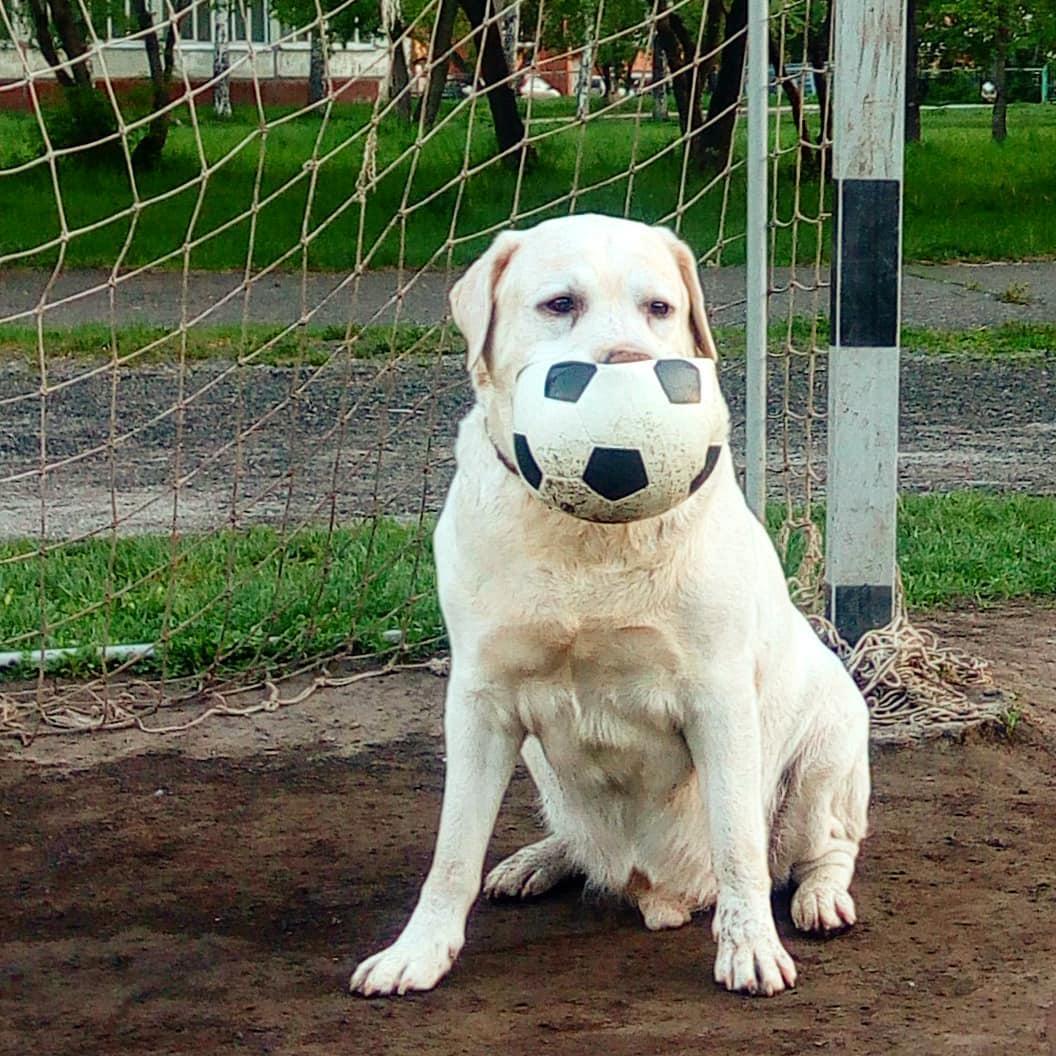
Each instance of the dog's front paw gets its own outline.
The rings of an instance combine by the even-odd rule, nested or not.
[[[714,930],[718,945],[715,967],[715,980],[729,990],[771,996],[795,985],[796,971],[793,961],[779,940],[768,906],[762,911],[749,912],[746,906],[725,904],[721,898],[716,913]]]
[[[440,935],[426,939],[401,937],[392,945],[363,961],[355,970],[350,981],[350,990],[366,996],[383,996],[432,989],[450,969],[461,948],[461,941],[455,943]]]

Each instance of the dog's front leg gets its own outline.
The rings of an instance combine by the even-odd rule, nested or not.
[[[698,777],[709,820],[711,849],[718,890],[713,926],[717,947],[714,978],[729,989],[771,995],[795,984],[795,966],[778,938],[770,903],[771,879],[768,866],[768,842],[762,792],[760,727],[757,701],[749,667],[740,676],[709,687],[688,719],[684,732]]]
[[[443,802],[434,858],[413,913],[402,933],[392,945],[362,962],[352,975],[350,988],[367,996],[431,989],[446,974],[463,946],[466,917],[480,890],[484,858],[504,791],[508,785],[524,733],[504,722],[503,710],[493,690],[464,682],[453,669],[448,689],[445,713],[446,770]]]

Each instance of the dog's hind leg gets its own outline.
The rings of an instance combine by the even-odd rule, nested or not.
[[[552,835],[524,847],[505,859],[489,872],[484,884],[484,894],[491,898],[527,898],[541,895],[575,873],[563,841],[558,837]]]
[[[778,822],[777,856],[783,863],[775,863],[774,878],[789,877],[796,888],[791,903],[792,920],[801,931],[830,932],[855,924],[857,915],[854,901],[849,892],[860,841],[865,836],[870,783],[867,750],[868,724],[864,705],[856,690],[850,686],[834,695],[831,713],[822,719],[823,725],[808,742],[795,782]]]

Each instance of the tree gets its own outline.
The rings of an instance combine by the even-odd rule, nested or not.
[[[1051,58],[1056,48],[1056,0],[934,0],[918,0],[918,20],[919,46],[922,60],[933,66],[949,68],[973,66],[986,72],[996,89],[992,115],[992,136],[998,142],[1007,137],[1007,106],[1008,100],[1006,70],[1009,65],[1038,65]]]
[[[286,28],[309,33],[309,63],[307,97],[309,103],[319,102],[327,94],[325,53],[335,43],[346,44],[357,37],[368,38],[380,36],[384,30],[382,5],[374,0],[367,2],[361,0],[342,6],[343,0],[270,0],[270,11]]]
[[[905,142],[921,142],[920,104],[919,43],[917,0],[906,0],[906,44],[904,138]]]
[[[89,146],[92,159],[120,163],[123,155],[117,133],[116,116],[108,98],[95,87],[89,62],[90,44],[94,43],[95,27],[111,24],[120,32],[139,31],[144,46],[151,85],[151,117],[145,132],[132,150],[132,162],[138,168],[152,168],[160,162],[171,121],[169,107],[177,40],[190,0],[172,0],[162,42],[145,0],[132,0],[130,13],[119,0],[19,0],[15,8],[62,89],[64,118],[50,123],[49,135],[56,146]]]
[[[509,70],[504,49],[500,24],[494,17],[495,13],[490,0],[460,0],[460,4],[474,32],[474,39],[478,54],[478,67],[486,88],[486,95],[494,122],[497,142],[507,165],[513,168],[519,167],[522,157],[527,161],[534,161],[534,151],[524,145],[525,129],[518,110],[515,92],[509,81]]]
[[[139,168],[155,168],[160,162],[171,122],[170,102],[175,46],[179,31],[179,26],[191,0],[174,0],[174,7],[165,38],[164,50],[160,47],[157,33],[152,16],[146,6],[146,0],[132,0],[132,7],[139,29],[143,34],[151,81],[153,114],[146,133],[136,146],[132,154],[133,164]]]
[[[435,22],[432,28],[428,64],[429,71],[427,85],[420,102],[418,117],[426,131],[433,127],[438,116],[448,73],[452,39],[459,10],[458,0],[440,0]]]
[[[702,107],[702,100],[707,81],[708,71],[699,58],[696,41],[701,37],[700,31],[694,32],[684,21],[680,12],[672,12],[665,1],[658,5],[658,15],[655,25],[655,47],[661,52],[671,76],[672,86],[682,134],[688,137],[691,156],[702,166],[705,162],[705,144],[700,134],[705,125]],[[708,11],[709,23],[704,32],[711,40],[717,32],[716,4],[711,4]]]
[[[722,55],[707,113],[706,124],[697,149],[701,158],[711,162],[714,167],[723,168],[729,161],[736,119],[736,110],[742,94],[747,34],[748,0],[732,0],[724,22]]]
[[[382,0],[381,6],[382,22],[389,45],[389,55],[388,98],[394,102],[395,113],[409,123],[411,119],[410,79],[405,50],[407,37],[399,0]]]
[[[88,59],[90,29],[76,0],[23,0],[14,10],[29,31],[34,42],[52,71],[62,91],[64,114],[62,119],[50,123],[49,135],[55,145],[61,147],[94,145],[90,155],[97,159],[120,161],[121,151],[116,141],[106,141],[117,129],[116,119],[107,99],[95,89]],[[105,4],[97,3],[87,8],[93,22],[106,19],[109,13]]]

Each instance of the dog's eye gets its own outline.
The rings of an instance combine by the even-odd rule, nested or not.
[[[671,305],[666,302],[659,300],[652,300],[649,304],[648,308],[650,315],[656,318],[664,318],[668,316],[672,309]]]
[[[545,303],[544,307],[548,311],[557,315],[565,315],[574,311],[576,304],[574,297],[563,295],[554,298]]]

